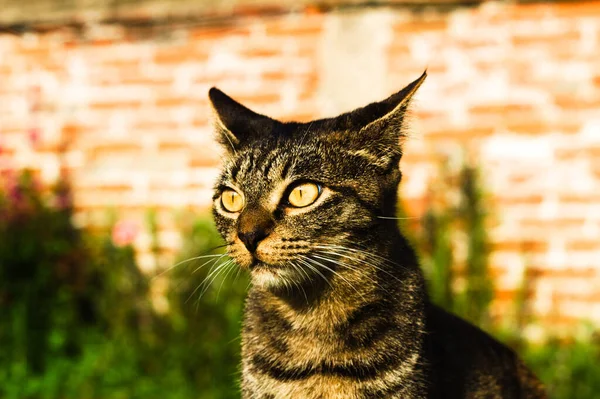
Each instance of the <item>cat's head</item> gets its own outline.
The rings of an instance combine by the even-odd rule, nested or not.
[[[218,139],[228,153],[215,188],[213,212],[218,229],[228,245],[228,253],[241,267],[250,269],[253,283],[268,286],[278,286],[307,279],[326,277],[336,265],[329,261],[335,254],[348,253],[341,248],[364,248],[365,242],[374,230],[389,217],[394,215],[397,198],[397,186],[400,180],[399,161],[402,154],[400,141],[405,129],[404,116],[413,95],[426,77],[425,72],[418,79],[383,101],[374,103],[337,117],[304,123],[284,123],[253,112],[213,87],[208,94],[214,110]]]

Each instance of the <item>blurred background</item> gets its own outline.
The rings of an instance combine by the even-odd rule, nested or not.
[[[334,115],[388,96],[428,70],[429,77],[417,95],[410,121],[412,131],[404,146],[400,212],[402,227],[418,249],[433,300],[477,324],[517,350],[546,383],[553,398],[596,398],[600,393],[600,221],[600,1],[439,1],[181,0],[0,0],[0,398],[237,398],[240,317],[248,278],[233,267],[217,273],[213,262],[194,257],[223,252],[209,214],[212,184],[218,170],[220,151],[213,142],[207,91],[215,85],[256,111],[285,120],[305,121]]]

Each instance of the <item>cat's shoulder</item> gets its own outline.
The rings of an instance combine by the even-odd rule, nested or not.
[[[484,393],[492,395],[484,397],[513,398],[545,398],[546,394],[539,380],[522,362],[514,351],[479,328],[455,315],[431,304],[428,308],[426,319],[427,330],[426,339],[426,347],[429,352],[430,365],[437,381],[437,386],[440,391],[441,397],[450,398],[480,397]]]

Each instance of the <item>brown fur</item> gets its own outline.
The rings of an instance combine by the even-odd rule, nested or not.
[[[229,254],[240,266],[250,271],[253,283],[247,298],[242,338],[242,396],[247,399],[270,398],[544,398],[545,394],[538,380],[511,351],[477,328],[431,304],[428,299],[416,256],[390,217],[395,216],[402,150],[399,142],[404,132],[404,115],[412,96],[425,79],[426,74],[385,100],[337,117],[305,123],[282,123],[251,111],[214,88],[209,95],[215,111],[218,136],[229,154],[215,189],[214,214],[218,228],[228,244]],[[307,182],[318,185],[321,191],[314,203],[302,208],[291,206],[285,198],[295,186]],[[246,205],[240,212],[228,212],[219,199],[224,189],[233,189],[243,196]]]

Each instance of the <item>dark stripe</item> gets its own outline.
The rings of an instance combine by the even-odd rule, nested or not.
[[[240,170],[240,167],[241,163],[236,161],[234,165],[230,174],[231,176],[231,180],[234,181],[235,181],[238,174]]]
[[[363,305],[349,315],[348,322],[340,326],[340,333],[344,335],[344,340],[349,349],[354,350],[361,348],[371,347],[390,334],[400,332],[400,326],[391,313],[387,311],[390,307],[386,300],[380,300]]]
[[[369,399],[379,399],[387,397],[391,395],[396,394],[404,390],[409,385],[414,383],[410,377],[407,377],[393,382],[388,386],[384,388],[365,388],[361,390],[362,398]],[[423,390],[419,390],[419,393],[422,394],[422,397],[428,397]]]
[[[289,158],[284,165],[282,169],[281,174],[282,179],[285,179],[287,176],[290,169],[292,165],[292,162]]]
[[[242,157],[237,159],[241,159],[240,160],[239,164],[236,163],[237,170],[236,171],[235,176],[236,177],[232,176],[232,180],[236,180],[235,179],[239,173],[246,173],[248,169],[243,169],[242,167],[245,163]],[[252,168],[254,161],[254,154],[253,152],[249,152],[247,156],[249,168]]]
[[[274,163],[274,159],[277,155],[273,153],[263,162],[263,167],[262,174],[265,178],[267,177]]]
[[[347,196],[348,197],[352,197],[367,210],[373,215],[377,215],[378,212],[376,206],[365,201],[361,197],[353,187],[347,186],[329,186],[330,188]]]
[[[296,381],[306,379],[316,375],[342,377],[349,378],[361,381],[376,379],[380,374],[391,370],[401,362],[404,358],[387,353],[382,353],[378,358],[369,363],[355,361],[351,364],[334,364],[324,361],[317,365],[300,367],[287,367],[278,362],[267,358],[261,355],[256,355],[252,357],[251,364],[257,372],[268,375],[272,378],[282,382]]]

